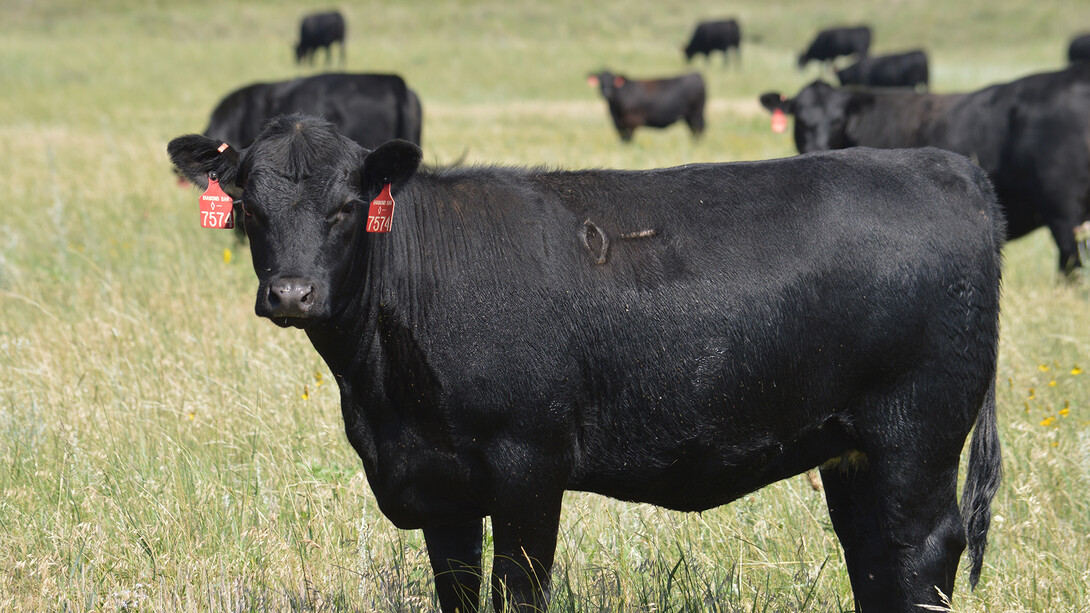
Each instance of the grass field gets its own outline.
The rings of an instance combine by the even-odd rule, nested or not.
[[[295,67],[290,49],[299,15],[324,6],[284,2],[0,0],[0,473],[0,611],[411,611],[434,607],[430,573],[420,533],[397,531],[381,516],[342,429],[337,390],[303,333],[276,328],[251,313],[256,284],[247,253],[230,235],[198,228],[195,190],[177,188],[164,151],[172,136],[201,131],[216,100],[239,85],[315,72]],[[970,89],[1061,66],[1067,39],[1090,25],[1086,4],[1053,0],[890,0],[881,2],[697,1],[684,2],[432,2],[343,2],[349,26],[348,70],[399,72],[420,95],[425,109],[424,148],[428,161],[498,162],[563,167],[644,167],[786,156],[795,153],[789,136],[772,134],[756,96],[770,89],[793,93],[819,73],[795,71],[794,58],[817,27],[843,22],[870,21],[879,53],[923,45],[932,53],[934,91]],[[1090,607],[1090,278],[1066,284],[1055,273],[1056,249],[1042,231],[1007,247],[998,405],[1007,475],[993,506],[994,518],[982,581],[974,593],[962,572],[952,608],[958,611],[1079,611]],[[846,570],[820,494],[797,477],[700,516],[569,493],[561,522],[554,611],[772,611],[852,609]],[[606,66],[638,78],[686,71],[680,49],[698,18],[738,15],[744,32],[741,68],[696,61],[709,83],[708,133],[695,143],[681,124],[662,131],[637,131],[634,144],[622,147],[585,75]]]

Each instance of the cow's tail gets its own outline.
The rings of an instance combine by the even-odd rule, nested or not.
[[[967,474],[962,496],[962,513],[965,524],[971,565],[970,574],[970,584],[974,589],[980,577],[991,519],[991,501],[997,490],[1002,477],[1002,469],[995,400],[995,383],[994,377],[976,422],[971,444]]]
[[[990,384],[977,417],[971,441],[968,468],[961,501],[962,514],[966,532],[970,562],[970,586],[975,588],[981,573],[991,519],[991,502],[997,491],[1002,478],[1001,454],[996,411],[996,374],[994,365],[998,358],[998,346],[992,348],[992,361],[993,367],[990,371]],[[991,183],[982,169],[974,165],[973,169],[975,182],[990,210],[987,215],[990,222],[992,258],[989,274],[992,278],[995,304],[998,308],[1002,263],[1002,250],[1006,237],[1006,221]],[[996,311],[994,325],[998,336],[998,311]]]

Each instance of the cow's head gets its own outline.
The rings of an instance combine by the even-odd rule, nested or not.
[[[803,89],[793,98],[788,99],[777,92],[765,93],[760,96],[760,103],[771,112],[778,110],[795,117],[794,136],[797,148],[800,153],[850,147],[856,144],[850,136],[852,117],[859,103],[859,98],[850,92],[837,89],[820,80],[812,83]]]
[[[623,87],[627,80],[623,75],[616,75],[607,70],[603,70],[598,73],[592,73],[587,75],[587,82],[589,86],[600,88],[602,94],[607,100],[612,98],[618,88]]]
[[[332,123],[295,114],[273,119],[253,144],[241,152],[201,135],[182,136],[171,141],[167,150],[176,167],[195,184],[207,185],[209,173],[215,172],[226,193],[242,200],[253,263],[259,282],[255,312],[282,326],[304,327],[326,320],[340,312],[357,292],[361,273],[354,258],[364,240],[368,204],[388,182],[395,191],[414,174],[423,156],[419,147],[405,141],[391,141],[370,152],[338,133]]]

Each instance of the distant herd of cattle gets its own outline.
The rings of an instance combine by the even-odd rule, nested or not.
[[[280,326],[303,328],[339,384],[346,429],[382,513],[401,529],[422,529],[443,612],[478,610],[481,598],[483,518],[491,517],[494,552],[491,589],[495,611],[546,609],[564,491],[575,489],[692,512],[719,506],[771,483],[820,465],[830,517],[842,546],[857,612],[946,608],[963,550],[969,549],[971,585],[978,581],[1001,467],[995,405],[1002,244],[1045,224],[1054,233],[1064,273],[1089,263],[1077,240],[1090,214],[1090,63],[1077,61],[1090,45],[1078,38],[1070,46],[1071,67],[959,95],[836,87],[817,80],[792,97],[769,91],[759,99],[770,112],[793,116],[799,157],[640,171],[421,166],[421,103],[399,76],[334,74],[243,87],[219,102],[203,135],[178,136],[167,149],[178,172],[202,187],[214,178],[235,201],[259,283],[254,312]],[[704,130],[705,83],[699,74],[640,82],[603,70],[587,77],[601,91],[623,141],[639,126],[662,127],[682,118],[696,136]],[[923,52],[869,58],[870,30],[862,27],[823,31],[799,57],[799,66],[855,54],[858,63],[838,72],[842,83],[913,87],[928,83]],[[699,24],[684,55],[738,52],[741,38],[737,20]],[[327,18],[302,27],[297,58],[311,54],[345,26]],[[959,458],[973,433],[960,507],[957,500]],[[391,214],[396,197],[399,218],[371,227],[370,216]]]

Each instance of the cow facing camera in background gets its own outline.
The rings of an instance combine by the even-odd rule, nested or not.
[[[587,75],[588,86],[599,88],[608,105],[608,109],[623,142],[630,142],[636,128],[642,126],[664,128],[683,118],[695,138],[704,132],[705,83],[700,74],[696,72],[677,77],[648,80],[632,80],[605,70]]]
[[[859,146],[883,148],[936,147],[965,155],[987,172],[996,189],[1008,221],[1008,239],[1019,238],[1043,226],[1048,227],[1059,250],[1059,269],[1068,276],[1080,267],[1090,265],[1083,254],[1090,252],[1090,242],[1082,225],[1090,219],[1090,103],[1090,63],[1076,63],[1062,71],[1038,74],[968,93],[938,95],[902,91],[862,91],[838,89],[822,81],[812,82],[791,99],[773,91],[759,97],[767,110],[795,116],[794,139],[800,153]]]
[[[326,49],[326,65],[331,64],[332,48],[333,43],[340,43],[340,62],[343,67],[346,63],[345,36],[346,29],[344,17],[337,11],[309,14],[303,18],[300,25],[300,38],[294,49],[297,64],[301,64],[305,60],[312,66],[314,62],[314,56],[320,48]]]
[[[703,22],[698,24],[688,44],[683,50],[687,62],[691,62],[694,55],[703,54],[709,62],[713,51],[722,51],[724,66],[729,60],[729,48],[734,48],[737,62],[739,66],[741,61],[740,48],[740,28],[736,19],[728,19],[717,21]]]

